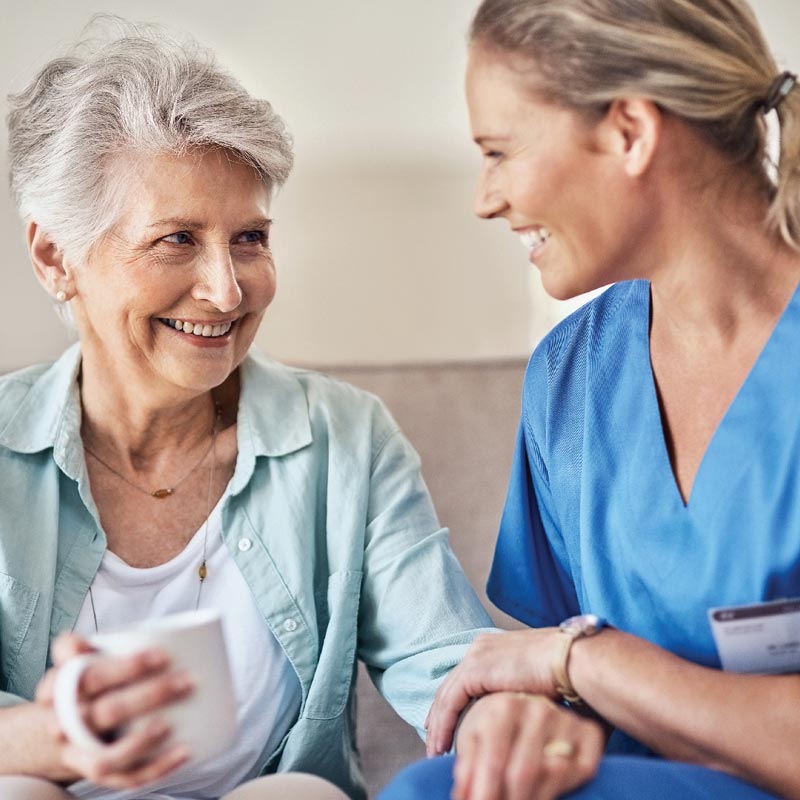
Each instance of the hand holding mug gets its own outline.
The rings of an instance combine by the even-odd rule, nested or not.
[[[60,728],[68,741],[63,754],[64,763],[92,782],[113,788],[127,788],[150,783],[190,761],[205,759],[227,746],[235,734],[235,702],[219,616],[211,612],[201,611],[175,615],[117,631],[99,634],[88,643],[75,637],[61,637],[54,647],[55,668],[43,679],[41,695],[52,700]]]
[[[37,687],[36,704],[50,709],[52,719],[47,729],[55,740],[60,763],[51,777],[62,781],[85,779],[110,788],[129,788],[153,781],[185,762],[186,753],[162,753],[155,759],[168,737],[169,731],[153,729],[119,737],[102,751],[95,749],[86,750],[67,739],[54,712],[54,690],[64,665],[95,651],[87,640],[72,634],[59,636],[53,646],[54,667],[47,672]],[[162,651],[153,650],[122,659],[110,658],[99,659],[85,672],[81,681],[79,701],[81,713],[87,726],[100,738],[108,739],[142,712],[138,699],[143,686],[150,699],[148,705],[154,709],[182,696],[171,686],[172,676],[168,671],[169,659]]]

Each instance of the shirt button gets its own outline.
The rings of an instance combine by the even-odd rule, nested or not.
[[[283,627],[286,632],[294,632],[297,628],[297,624],[295,620],[291,619],[286,619],[283,624]]]
[[[250,550],[252,546],[251,540],[247,538],[241,538],[238,542],[238,549],[242,552],[246,552]]]

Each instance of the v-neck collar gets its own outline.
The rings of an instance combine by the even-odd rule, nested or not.
[[[706,448],[696,472],[688,499],[684,501],[669,455],[663,421],[659,404],[650,351],[650,330],[652,311],[650,283],[643,280],[639,287],[637,301],[644,304],[644,311],[636,316],[642,323],[637,333],[637,341],[644,347],[647,367],[647,417],[654,420],[653,427],[657,432],[658,470],[670,487],[676,506],[684,510],[700,513],[716,506],[735,482],[730,480],[732,468],[744,469],[748,466],[747,453],[755,438],[762,437],[767,429],[780,429],[780,419],[788,412],[788,406],[800,406],[800,360],[786,357],[795,352],[800,344],[800,284],[796,287],[763,347],[719,422]],[[783,393],[776,390],[776,376],[781,376],[780,386],[796,387],[794,405],[783,402]],[[724,469],[714,469],[715,464],[725,465]],[[726,482],[719,482],[722,475]]]

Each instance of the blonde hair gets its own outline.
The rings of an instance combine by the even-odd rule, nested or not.
[[[483,0],[471,25],[470,42],[519,57],[530,67],[531,88],[547,98],[587,115],[601,115],[615,98],[630,96],[647,97],[665,111],[691,122],[736,163],[758,170],[768,181],[765,105],[779,71],[754,15],[745,0]],[[800,88],[783,97],[776,110],[781,128],[780,155],[774,169],[767,223],[791,246],[800,251]]]

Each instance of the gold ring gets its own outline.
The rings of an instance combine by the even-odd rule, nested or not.
[[[567,758],[573,755],[575,751],[574,745],[570,742],[563,739],[554,739],[545,744],[543,751],[543,755],[550,757],[563,757]]]

